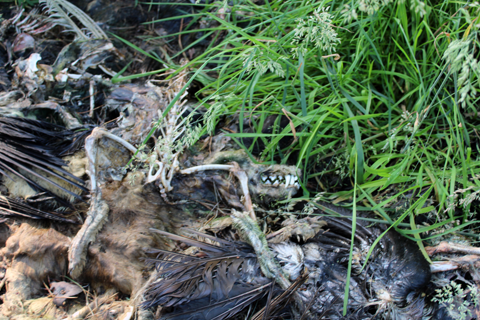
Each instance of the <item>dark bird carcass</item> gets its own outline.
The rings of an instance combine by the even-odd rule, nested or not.
[[[269,319],[273,318],[292,319],[436,319],[434,307],[427,301],[425,293],[431,277],[429,265],[414,242],[403,238],[394,231],[387,231],[376,244],[367,260],[367,256],[375,241],[386,230],[382,227],[367,228],[360,223],[356,223],[350,278],[348,286],[348,306],[344,315],[343,308],[348,271],[352,232],[352,221],[347,218],[322,217],[325,225],[315,236],[305,241],[292,238],[276,244],[269,245],[284,273],[292,282],[292,286],[284,291],[275,285],[275,281],[264,276],[261,271],[262,259],[255,254],[250,245],[190,231],[196,237],[204,241],[174,235],[161,231],[155,231],[173,240],[177,240],[193,247],[188,254],[156,250],[158,257],[147,261],[155,265],[156,271],[145,288],[143,308],[160,308],[160,319],[229,319],[241,314],[258,310],[253,319]]]

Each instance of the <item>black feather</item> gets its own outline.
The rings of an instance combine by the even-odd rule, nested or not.
[[[364,230],[356,234],[354,248],[360,261],[352,266],[352,275],[349,290],[348,317],[353,318],[362,318],[382,315],[383,318],[400,319],[407,319],[428,318],[430,311],[426,306],[426,302],[423,294],[430,280],[431,275],[429,265],[414,242],[404,238],[395,231],[389,231],[381,239],[374,249],[367,263],[367,267],[361,272],[361,267],[365,261],[367,253],[374,241],[381,235],[385,228],[377,226],[366,230],[361,224],[357,222],[357,230]],[[320,231],[310,243],[319,245],[322,255],[322,261],[306,261],[306,267],[310,270],[316,269],[316,274],[320,274],[322,278],[309,281],[309,286],[319,289],[312,307],[315,313],[324,315],[330,319],[344,319],[342,314],[337,310],[342,310],[347,273],[352,223],[351,219],[325,217],[327,224],[328,232]]]
[[[189,231],[198,236],[217,242],[217,244],[212,244],[168,233],[163,231],[151,229],[155,232],[176,240],[202,249],[205,258],[203,258],[159,250],[149,251],[158,255],[155,259],[148,259],[147,263],[156,265],[158,279],[150,284],[145,295],[146,301],[142,304],[143,309],[159,306],[166,308],[171,307],[172,311],[164,315],[161,319],[228,319],[239,313],[245,308],[265,297],[271,290],[273,282],[262,275],[257,259],[251,247],[243,243],[233,242],[220,239],[191,230]],[[267,311],[271,314],[276,311],[291,295],[287,294]],[[275,289],[275,295],[279,294],[281,290]]]
[[[77,140],[77,133],[67,130],[60,126],[45,122],[24,118],[4,117],[0,119],[0,171],[7,179],[14,175],[26,181],[31,187],[40,192],[46,192],[52,195],[56,200],[64,205],[69,206],[68,202],[57,194],[33,181],[32,176],[40,179],[60,189],[78,199],[82,199],[80,195],[72,192],[62,187],[50,179],[49,176],[53,176],[66,182],[84,191],[87,191],[83,184],[82,180],[74,176],[61,167],[67,165],[58,155],[65,151],[58,147],[73,137]]]
[[[54,220],[71,223],[77,223],[70,219],[65,218],[54,213],[50,212],[43,211],[33,207],[17,199],[9,197],[0,196],[0,214],[5,216],[16,217],[25,217],[33,219],[47,219]]]

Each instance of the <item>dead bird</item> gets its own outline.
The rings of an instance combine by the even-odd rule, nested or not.
[[[434,319],[435,308],[426,301],[424,292],[430,280],[430,267],[414,242],[403,238],[394,231],[387,231],[373,249],[364,269],[362,267],[373,244],[384,230],[380,227],[366,228],[357,222],[356,227],[349,287],[348,304],[346,315],[342,314],[349,259],[352,230],[352,221],[344,218],[325,218],[326,227],[306,242],[297,242],[293,239],[269,245],[284,273],[293,281],[308,275],[308,279],[302,281],[293,289],[303,302],[300,306],[297,299],[286,309],[276,307],[275,311],[289,312],[292,318],[313,319],[418,319]],[[143,308],[162,307],[162,319],[229,319],[249,306],[265,305],[264,311],[271,317],[274,311],[267,296],[280,296],[283,292],[260,272],[261,268],[252,247],[244,243],[231,241],[193,232],[204,239],[208,239],[209,243],[178,236],[159,231],[154,231],[170,238],[198,248],[194,256],[157,250],[158,257],[147,261],[155,265],[156,271],[145,290]],[[269,286],[274,286],[276,290],[269,291]]]
[[[4,185],[8,185],[12,188],[22,188],[14,184],[23,181],[37,193],[23,201],[10,197],[4,197],[0,204],[0,214],[26,216],[36,219],[41,218],[55,219],[55,215],[33,207],[32,204],[52,200],[63,206],[70,207],[70,200],[81,199],[80,192],[88,190],[83,186],[83,180],[71,174],[63,168],[66,164],[60,157],[79,146],[85,131],[75,131],[66,130],[61,126],[46,122],[31,119],[15,117],[1,117],[0,122],[0,172],[3,177]],[[57,220],[67,221],[61,216]]]
[[[174,240],[178,240],[201,249],[195,256],[191,256],[162,250],[153,250],[149,252],[158,254],[156,259],[147,259],[147,264],[155,264],[158,278],[153,277],[145,292],[142,308],[151,308],[160,306],[171,309],[162,319],[224,319],[229,318],[237,314],[247,307],[263,298],[274,288],[272,280],[267,278],[262,275],[254,252],[251,247],[243,243],[224,240],[191,231],[204,238],[218,243],[212,244],[187,238],[158,230],[153,231]]]

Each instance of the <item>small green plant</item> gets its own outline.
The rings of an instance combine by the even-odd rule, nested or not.
[[[466,289],[463,289],[461,285],[452,280],[451,282],[442,288],[436,290],[436,294],[432,301],[440,304],[445,307],[448,312],[450,317],[462,320],[471,319],[474,314],[471,310],[479,310],[480,305],[479,302],[479,293],[477,287],[474,285],[468,285]]]

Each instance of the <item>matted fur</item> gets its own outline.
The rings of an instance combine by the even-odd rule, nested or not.
[[[67,273],[67,254],[70,238],[51,227],[45,227],[41,223],[29,221],[11,227],[13,233],[6,242],[6,246],[0,250],[0,256],[3,260],[6,267],[6,293],[4,296],[3,315],[8,316],[21,312],[23,307],[23,301],[30,299],[37,295],[45,295],[42,291],[43,283],[47,283],[51,280],[58,279]]]
[[[149,229],[153,227],[163,230],[172,230],[172,215],[176,210],[165,206],[159,193],[154,191],[152,185],[142,186],[143,173],[130,173],[121,181],[114,181],[105,185],[102,189],[102,193],[110,208],[108,220],[98,235],[96,241],[90,245],[87,255],[87,264],[82,278],[91,283],[94,288],[105,289],[110,286],[127,295],[134,294],[144,283],[147,277],[144,265],[145,249],[158,246],[163,248],[167,247],[164,240],[152,233]]]

